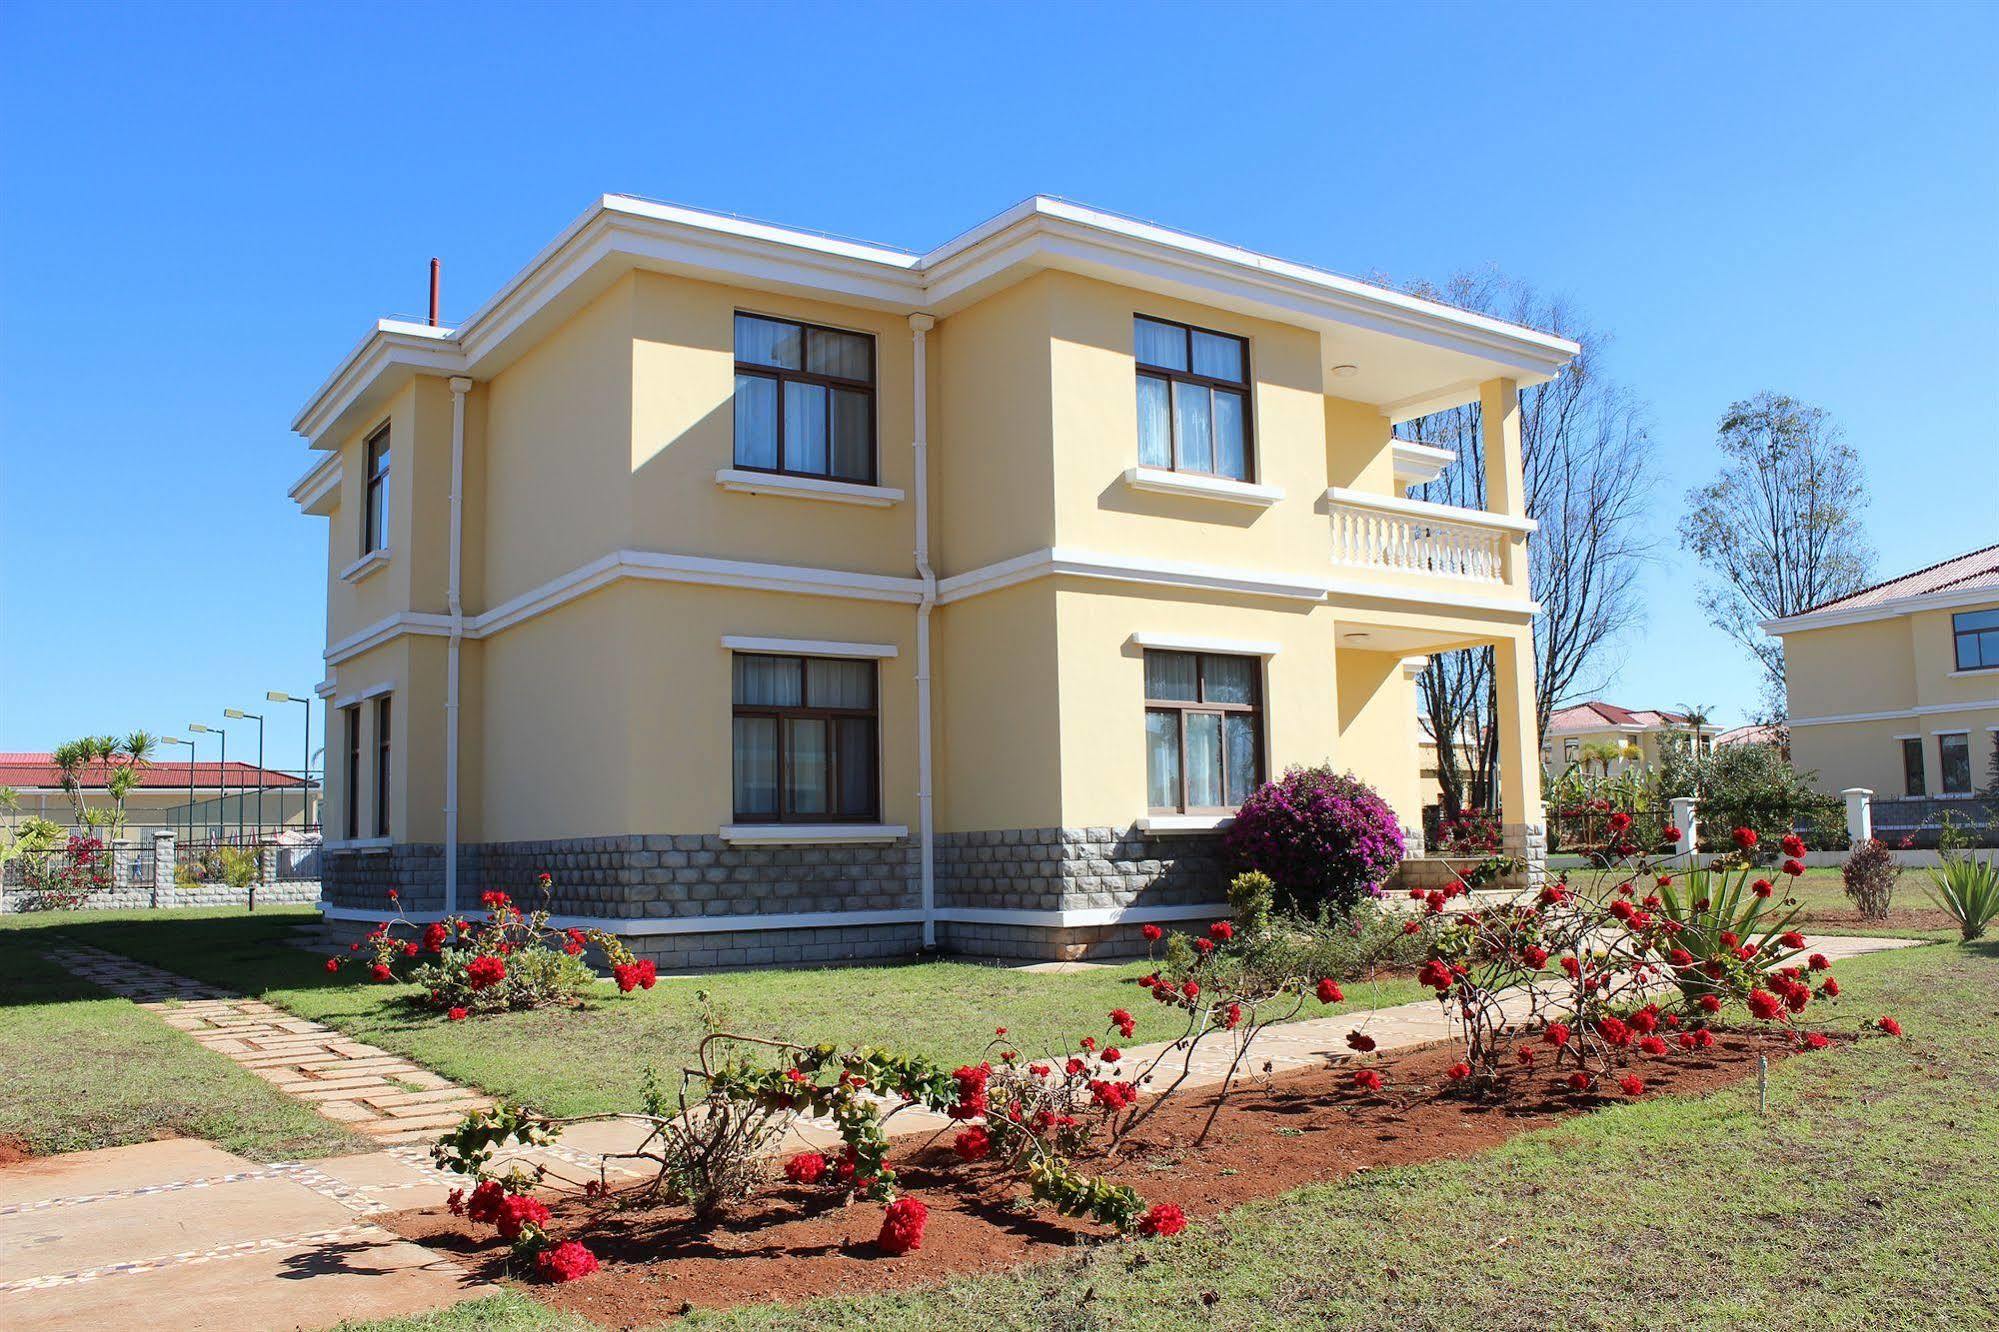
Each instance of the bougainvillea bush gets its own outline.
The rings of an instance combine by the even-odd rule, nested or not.
[[[483,917],[454,916],[420,924],[404,915],[396,889],[388,892],[395,915],[380,922],[364,939],[350,945],[350,956],[330,956],[325,965],[330,974],[357,967],[376,983],[406,982],[422,987],[428,1004],[457,1021],[474,1014],[576,1003],[596,977],[584,954],[591,946],[600,950],[621,993],[653,986],[657,979],[653,962],[637,960],[617,937],[601,931],[551,927],[547,905],[554,881],[546,872],[537,878],[543,905],[525,913],[502,891],[482,893]]]
[[[1380,795],[1357,777],[1324,767],[1294,768],[1250,794],[1224,835],[1224,847],[1238,868],[1262,872],[1274,882],[1281,906],[1303,915],[1344,912],[1379,887],[1404,857],[1405,845],[1397,815]]]
[[[62,848],[25,853],[22,858],[25,890],[19,898],[18,909],[28,912],[77,908],[95,894],[108,890],[113,884],[113,851],[98,837],[71,834]]]

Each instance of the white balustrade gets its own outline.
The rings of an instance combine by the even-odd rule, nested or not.
[[[1497,584],[1504,581],[1504,553],[1510,532],[1531,530],[1531,524],[1497,515],[1410,500],[1358,494],[1337,489],[1329,494],[1334,562],[1349,566]]]

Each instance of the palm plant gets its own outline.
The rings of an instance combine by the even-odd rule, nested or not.
[[[1930,871],[1931,885],[1925,890],[1932,902],[1957,922],[1964,942],[1980,938],[1999,910],[1999,862],[1990,856],[1982,860],[1971,856],[1946,854],[1940,865]]]

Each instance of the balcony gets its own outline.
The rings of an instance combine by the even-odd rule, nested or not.
[[[1517,540],[1524,552],[1524,537],[1537,526],[1530,520],[1404,498],[1333,488],[1326,495],[1332,530],[1333,560],[1338,565],[1390,574],[1440,578],[1501,588],[1509,583],[1510,549]]]

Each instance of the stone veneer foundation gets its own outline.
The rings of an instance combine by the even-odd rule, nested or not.
[[[501,888],[523,905],[539,901],[536,878],[545,869],[556,881],[548,906],[555,914],[647,922],[624,936],[633,951],[663,967],[686,968],[892,958],[917,954],[921,946],[921,920],[800,927],[700,929],[702,918],[837,912],[919,912],[921,905],[919,848],[913,838],[866,846],[735,846],[712,834],[659,834],[463,846],[460,853],[459,908],[472,912],[482,891]],[[1007,959],[1054,960],[1125,956],[1145,951],[1135,923],[1058,923],[1045,914],[1220,904],[1227,872],[1217,834],[1157,835],[1091,826],[938,834],[935,869],[938,944],[948,952]],[[323,898],[331,906],[386,913],[391,887],[409,913],[442,910],[442,847],[401,845],[379,850],[327,852]],[[367,924],[335,921],[336,938],[357,937]]]

